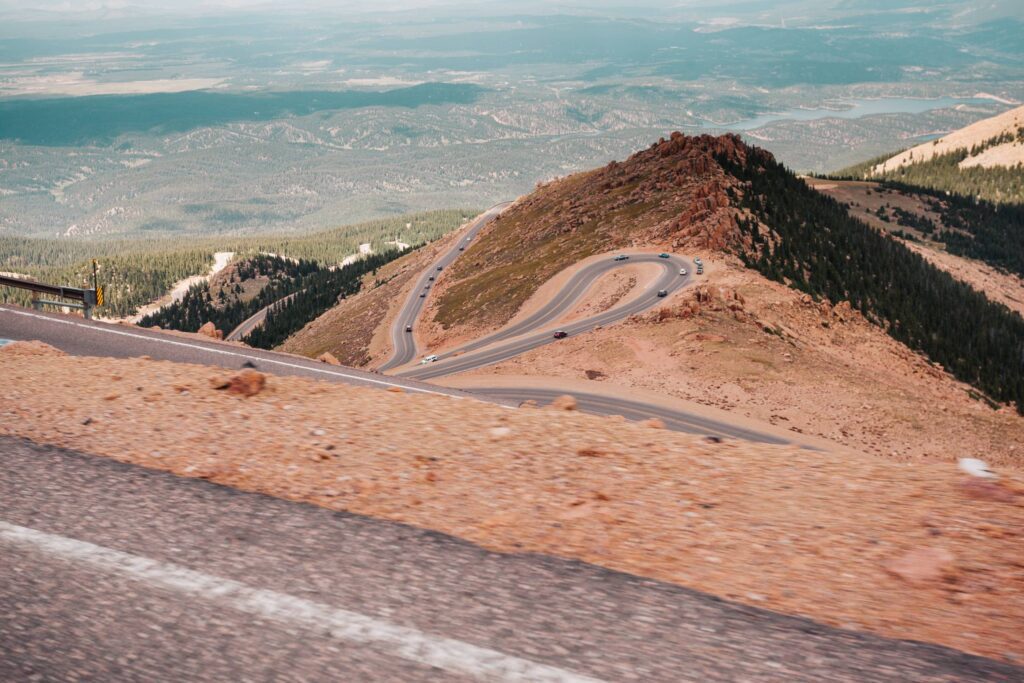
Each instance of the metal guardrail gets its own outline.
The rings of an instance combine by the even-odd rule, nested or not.
[[[32,292],[32,307],[39,310],[45,305],[72,308],[82,310],[85,319],[92,319],[92,309],[103,304],[103,295],[102,288],[88,289],[52,285],[31,280],[0,275],[0,285],[28,290]],[[57,301],[39,298],[41,295],[66,299],[71,301]]]

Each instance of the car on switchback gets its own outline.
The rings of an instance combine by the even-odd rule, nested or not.
[[[667,253],[662,252],[657,256],[662,259],[666,259],[670,258],[670,255]]]
[[[667,290],[663,289],[657,292],[657,297],[662,298],[666,297],[668,294]]]
[[[412,332],[412,325],[406,325],[405,327],[405,331],[408,333]]]
[[[621,254],[616,256],[615,256],[613,260],[616,261],[624,261],[629,259],[629,257],[630,256]]]
[[[431,354],[425,357],[420,361],[421,365],[429,364],[437,361],[439,356]]]
[[[555,339],[562,339],[567,337],[568,336],[567,332],[563,331],[564,330],[561,330],[554,332],[553,337]]]
[[[679,272],[680,277],[681,276],[685,276],[687,275],[687,271],[685,268],[681,268]]]

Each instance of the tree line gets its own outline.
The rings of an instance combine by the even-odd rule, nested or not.
[[[456,228],[478,212],[464,208],[423,212],[360,223],[307,234],[225,235],[210,237],[197,236],[187,239],[128,237],[77,237],[45,239],[8,236],[0,238],[0,272],[13,272],[53,284],[78,287],[92,287],[92,259],[97,259],[100,266],[99,281],[105,289],[105,304],[97,313],[104,317],[126,317],[166,294],[174,284],[188,277],[208,273],[213,263],[213,253],[220,251],[233,251],[240,257],[268,253],[316,262],[324,266],[334,265],[358,251],[360,244],[369,243],[374,251],[384,251],[395,246],[389,242],[416,244],[432,241]],[[29,305],[30,294],[20,289],[0,287],[0,302]]]

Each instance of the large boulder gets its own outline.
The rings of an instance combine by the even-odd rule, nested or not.
[[[209,337],[213,339],[222,340],[224,336],[223,331],[217,329],[213,322],[205,322],[196,333]]]

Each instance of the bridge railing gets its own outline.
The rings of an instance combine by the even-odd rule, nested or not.
[[[103,304],[103,292],[101,287],[89,289],[52,285],[31,280],[0,275],[0,286],[4,286],[22,289],[32,292],[32,304],[34,309],[41,310],[46,305],[82,310],[85,318],[90,319],[94,308]],[[40,298],[44,296],[53,297],[67,300],[63,301]]]

